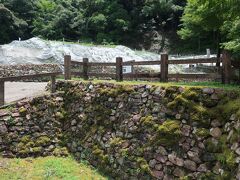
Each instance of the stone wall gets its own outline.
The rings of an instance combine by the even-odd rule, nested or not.
[[[63,102],[63,98],[60,96],[53,95],[51,96],[45,96],[36,98],[29,100],[24,100],[20,102],[16,103],[16,105],[0,110],[0,154],[4,157],[12,158],[13,157],[19,157],[23,158],[31,156],[34,157],[52,155],[67,155],[67,149],[59,144],[62,134],[62,126],[57,116],[57,112],[62,111]]]
[[[76,82],[58,82],[57,86],[60,93],[50,96],[41,97],[28,101],[18,103],[14,106],[0,111],[0,148],[3,156],[10,157],[19,157],[55,155],[65,155],[69,153],[79,160],[86,160],[115,179],[234,179],[240,179],[240,169],[239,165],[240,159],[240,97],[238,92],[207,88],[202,89],[194,88],[170,87],[162,87],[147,85],[138,85],[134,86],[110,84],[96,84]]]
[[[26,64],[22,65],[0,65],[0,78],[3,77],[10,77],[15,76],[30,75],[46,73],[60,72],[62,71],[59,65],[55,64],[38,64],[40,65],[34,64]]]

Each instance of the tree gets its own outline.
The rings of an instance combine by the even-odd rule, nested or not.
[[[54,10],[55,12],[56,6],[55,2],[47,0],[39,0],[39,1],[36,5],[37,9],[38,9],[36,17],[33,22],[33,28],[34,26],[32,33],[37,36],[48,38],[52,37],[54,34],[55,29],[52,29],[51,22],[55,17]]]
[[[233,20],[239,16],[239,5],[238,1],[234,0],[221,0],[223,1],[213,0],[208,1],[206,0],[201,1],[197,0],[188,0],[186,8],[185,8],[183,16],[181,20],[182,20],[181,30],[178,33],[182,39],[187,39],[194,38],[198,37],[198,39],[208,36],[212,35],[210,41],[215,42],[213,47],[218,52],[218,56],[220,56],[220,52],[221,48],[225,47],[224,45],[228,45],[227,48],[231,44],[225,43],[229,40],[234,36],[233,30],[227,28],[227,23],[229,26],[232,22],[229,21],[230,19]],[[234,24],[237,24],[238,19]]]
[[[129,22],[129,18],[127,15],[127,11],[124,10],[122,5],[115,0],[108,1],[104,0],[87,1],[77,0],[70,0],[66,1],[60,0],[56,1],[44,0],[40,0],[38,4],[37,3],[38,8],[37,17],[34,21],[34,28],[33,33],[40,36],[51,39],[60,39],[64,37],[67,39],[80,39],[89,38],[93,41],[100,43],[105,41],[109,42],[120,42],[123,38],[125,33],[128,29]]]
[[[146,0],[144,3],[142,11],[142,15],[144,19],[144,24],[143,26],[146,33],[150,35],[150,39],[152,43],[154,41],[154,37],[156,37],[159,45],[159,49],[158,51],[159,53],[163,51],[166,47],[167,39],[171,38],[171,36],[174,36],[174,31],[175,33],[178,27],[179,19],[181,12],[183,9],[184,1],[178,2],[180,1],[168,0]]]
[[[223,45],[224,48],[231,51],[235,55],[238,57],[240,56],[240,30],[239,32],[240,26],[240,18],[238,15],[234,20],[230,21],[230,20],[225,22],[223,28],[222,28],[225,33],[227,34],[226,38],[227,40]]]
[[[227,4],[228,6],[229,12],[225,14],[225,20],[223,25],[221,29],[223,34],[227,35],[226,36],[226,39],[224,43],[223,41],[222,47],[232,52],[235,57],[239,60],[240,54],[240,13],[239,8],[240,10],[240,5],[238,1],[236,0],[232,0]]]
[[[2,4],[0,4],[0,22],[1,26],[0,35],[0,44],[9,42],[13,39],[17,39],[22,33],[20,29],[25,26],[26,26],[26,22],[23,21],[19,19],[15,16],[14,15],[11,11]]]
[[[178,29],[179,19],[183,10],[182,10],[186,0],[130,0],[0,0],[0,3],[3,3],[6,8],[9,9],[16,18],[25,23],[25,26],[21,26],[21,36],[23,39],[37,36],[48,39],[59,40],[63,38],[74,41],[78,40],[89,41],[100,44],[108,43],[121,44],[136,48],[143,48],[148,49],[157,43],[159,52],[166,48],[170,39],[175,39],[171,37],[176,37],[176,30]],[[157,35],[157,40],[154,39]]]
[[[21,31],[23,32],[22,35],[22,39],[25,39],[31,37],[31,32],[33,28],[32,25],[33,20],[35,17],[35,5],[38,0],[0,0],[0,3],[4,4],[4,6],[10,10],[14,15],[16,17],[22,21],[24,21],[26,26],[22,27]]]

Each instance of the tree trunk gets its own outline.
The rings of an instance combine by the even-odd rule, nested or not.
[[[166,42],[166,38],[164,34],[164,32],[160,35],[162,35],[162,38],[160,43],[160,47],[158,51],[158,54],[162,53],[165,47]]]
[[[221,51],[220,42],[221,44],[221,36],[219,31],[217,31],[217,58],[218,60],[216,64],[216,67],[220,67],[220,63]]]
[[[237,70],[239,70],[238,79],[238,84],[240,84],[240,68]]]
[[[199,36],[198,41],[198,52],[200,55],[201,49],[201,40]]]

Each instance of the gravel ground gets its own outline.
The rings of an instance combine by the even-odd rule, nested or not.
[[[45,88],[47,84],[48,83],[36,82],[5,82],[5,103],[7,104],[24,98],[29,97],[38,96],[38,95],[46,93]]]

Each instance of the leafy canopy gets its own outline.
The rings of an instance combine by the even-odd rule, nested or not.
[[[182,39],[188,39],[196,37],[206,36],[211,33],[215,33],[217,37],[217,43],[221,44],[222,48],[228,49],[235,53],[240,53],[239,43],[240,41],[239,36],[240,38],[239,24],[240,24],[239,20],[240,14],[240,4],[238,0],[220,0],[222,1],[216,0],[188,0],[184,12],[182,19],[181,29],[178,33]]]

